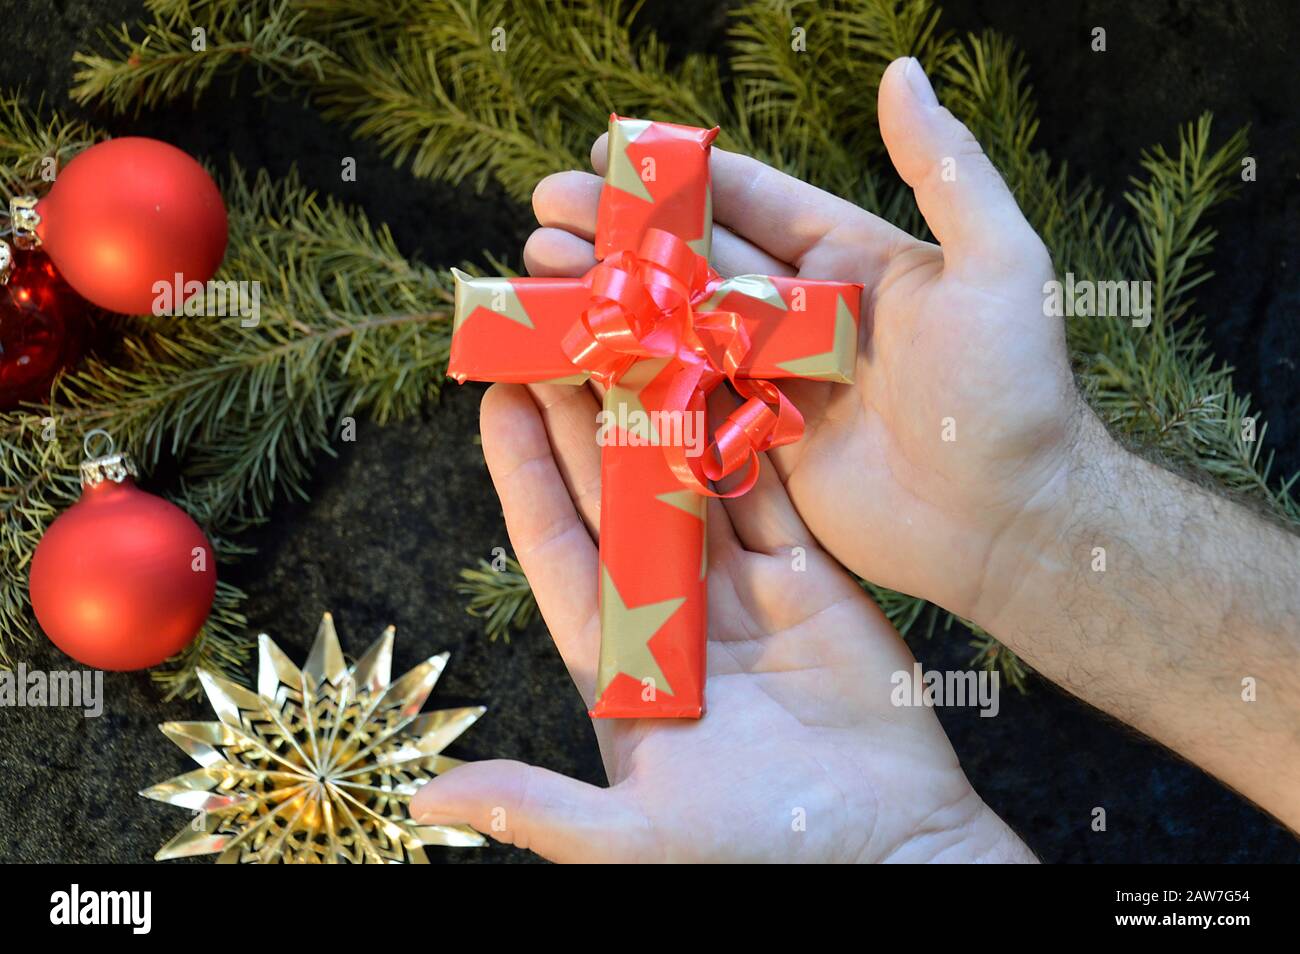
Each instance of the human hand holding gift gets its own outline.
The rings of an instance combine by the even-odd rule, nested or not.
[[[602,644],[595,717],[697,717],[702,713],[706,613],[705,498],[744,495],[757,480],[762,452],[800,439],[803,417],[771,379],[798,377],[847,382],[852,374],[861,286],[851,283],[752,274],[723,279],[707,265],[712,229],[709,151],[717,131],[611,117],[612,159],[600,193],[595,253],[599,259],[581,278],[472,278],[457,271],[456,314],[448,373],[454,378],[511,382],[595,381],[604,387],[604,407],[615,432],[603,447],[600,585]],[[705,418],[705,399],[725,380],[744,400],[718,427],[707,449],[688,447],[681,437]],[[742,476],[724,495],[713,483],[734,474]]]
[[[984,626],[1051,679],[1186,756],[1300,831],[1300,745],[1294,732],[1300,706],[1295,680],[1297,537],[1117,446],[1073,386],[1062,321],[1044,314],[1045,283],[1054,277],[1049,255],[969,131],[939,104],[916,60],[892,63],[881,81],[878,110],[884,144],[941,246],[919,241],[852,205],[745,157],[715,151],[713,158],[714,240],[712,260],[722,275],[749,273],[857,280],[866,287],[854,387],[790,380],[782,387],[807,418],[804,438],[767,454],[803,521],[825,550],[863,577],[932,600]],[[573,171],[544,179],[533,196],[540,223],[524,252],[530,273],[540,276],[580,274],[592,265],[599,179]],[[1273,673],[1269,705],[1243,705],[1242,674]],[[1097,547],[1110,550],[1110,572],[1096,572]],[[605,168],[604,141],[592,151],[597,170]]]
[[[1061,324],[1043,316],[1042,284],[1054,276],[1046,251],[973,137],[926,92],[917,93],[901,60],[881,80],[879,115],[883,137],[900,175],[916,189],[917,202],[943,246],[922,241],[852,204],[745,156],[712,150],[713,266],[724,275],[751,273],[860,282],[865,288],[853,386],[794,379],[781,386],[806,419],[804,438],[770,455],[804,520],[830,554],[868,580],[939,603],[968,619],[976,615],[981,592],[999,581],[982,577],[998,536],[1070,461],[1075,425],[1084,407],[1074,387]],[[580,275],[592,265],[601,178],[575,170],[550,176],[539,184],[532,199],[540,224],[524,250],[530,275]],[[604,137],[591,154],[597,173],[607,169]],[[943,177],[946,160],[952,160],[953,182]],[[924,74],[916,64],[917,83],[929,91]]]
[[[1030,853],[972,790],[931,707],[892,705],[894,673],[912,671],[913,659],[901,638],[855,581],[821,550],[797,514],[769,462],[764,461],[756,485],[745,496],[708,501],[708,716],[701,720],[596,720],[594,726],[611,787],[603,789],[516,761],[469,762],[430,781],[412,799],[411,814],[420,823],[466,822],[486,835],[562,862],[745,861],[1031,861]],[[590,389],[551,385],[494,385],[484,397],[481,416],[483,450],[503,508],[510,537],[552,636],[585,703],[594,705],[600,664],[596,534],[605,515],[598,501],[602,457],[594,439],[599,402]],[[710,398],[716,423],[737,404],[720,390]],[[791,551],[803,547],[802,565]]]
[[[716,456],[690,461],[678,446],[597,446],[599,399],[592,389],[551,383],[497,384],[484,396],[482,443],[514,545],[549,629],[587,705],[604,714],[694,715],[707,678],[710,717],[694,726],[661,721],[595,724],[611,788],[601,789],[515,762],[479,762],[443,775],[424,786],[412,802],[412,816],[425,823],[453,818],[559,861],[743,860],[749,861],[1032,860],[1026,849],[971,789],[930,707],[894,707],[889,688],[914,663],[900,637],[853,579],[824,554],[798,515],[765,453],[800,433],[798,412],[764,378],[803,375],[844,383],[853,356],[859,286],[791,277],[778,265],[772,277],[724,281],[706,271],[697,238],[611,221],[608,198],[618,172],[592,183],[588,234],[603,249],[600,269],[590,243],[582,266],[554,271],[586,279],[527,281],[460,277],[451,374],[529,382],[570,379],[576,367],[610,383],[602,396],[605,411],[706,410],[719,445]],[[640,581],[689,589],[685,602],[633,590]],[[687,318],[699,344],[686,349],[663,326]],[[668,127],[697,148],[689,162],[708,161],[702,131]],[[549,274],[528,254],[535,277]],[[690,626],[664,628],[676,615]]]

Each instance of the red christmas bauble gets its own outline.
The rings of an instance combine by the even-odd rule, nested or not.
[[[36,204],[36,235],[63,278],[82,296],[105,309],[126,314],[149,314],[158,295],[154,284],[197,281],[205,284],[219,269],[228,239],[227,213],[218,188],[203,167],[189,155],[169,144],[146,138],[128,137],[104,141],[80,153],[59,173],[49,193]]]
[[[60,277],[48,257],[37,251],[18,251],[13,253],[13,268],[7,284],[0,287],[0,410],[10,410],[23,401],[40,401],[48,398],[52,381],[58,372],[78,359],[85,345],[90,307]]]
[[[213,550],[203,532],[182,509],[137,487],[129,475],[120,480],[106,479],[96,485],[84,484],[81,499],[53,522],[34,551],[28,589],[36,617],[47,636],[65,653],[88,667],[109,670],[134,670],[154,666],[181,650],[195,637],[209,613],[215,595],[216,579]]]

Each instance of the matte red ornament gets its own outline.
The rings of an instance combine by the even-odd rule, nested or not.
[[[60,370],[76,361],[82,353],[87,337],[90,306],[62,280],[47,256],[37,251],[13,252],[12,268],[7,284],[0,286],[0,410],[11,410],[23,401],[42,401],[48,398],[52,381]]]
[[[157,665],[192,642],[210,612],[217,585],[212,547],[200,528],[181,508],[136,487],[130,457],[111,453],[82,463],[82,498],[53,522],[38,545],[32,561],[29,584],[31,602],[40,625],[52,642],[75,660],[95,669],[136,670]]]
[[[65,280],[82,296],[107,310],[127,314],[149,314],[158,295],[153,286],[158,282],[206,282],[214,276],[224,256],[228,235],[227,214],[219,190],[204,168],[188,154],[166,143],[147,138],[128,137],[103,141],[77,155],[59,174],[48,194],[35,204],[35,235]]]

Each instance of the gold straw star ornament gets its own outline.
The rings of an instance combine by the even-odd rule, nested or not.
[[[307,663],[300,671],[266,634],[259,635],[259,667],[256,693],[207,671],[199,672],[203,687],[220,722],[168,722],[159,728],[202,767],[149,788],[139,794],[198,813],[194,821],[157,852],[156,860],[219,853],[218,863],[428,863],[422,846],[481,846],[485,839],[467,826],[418,825],[409,818],[409,800],[423,782],[462,763],[440,753],[485,712],[481,706],[420,713],[450,655],[433,656],[390,684],[394,629],[390,626],[353,666],[346,665],[330,613],[325,613]]]

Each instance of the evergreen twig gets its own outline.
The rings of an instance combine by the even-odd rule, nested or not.
[[[467,611],[472,615],[484,618],[484,629],[492,641],[502,636],[508,643],[511,630],[523,630],[532,622],[538,610],[528,582],[518,562],[512,557],[507,557],[503,568],[499,570],[486,560],[480,559],[476,568],[465,568],[460,571],[460,580],[455,587],[457,592],[467,596]]]

